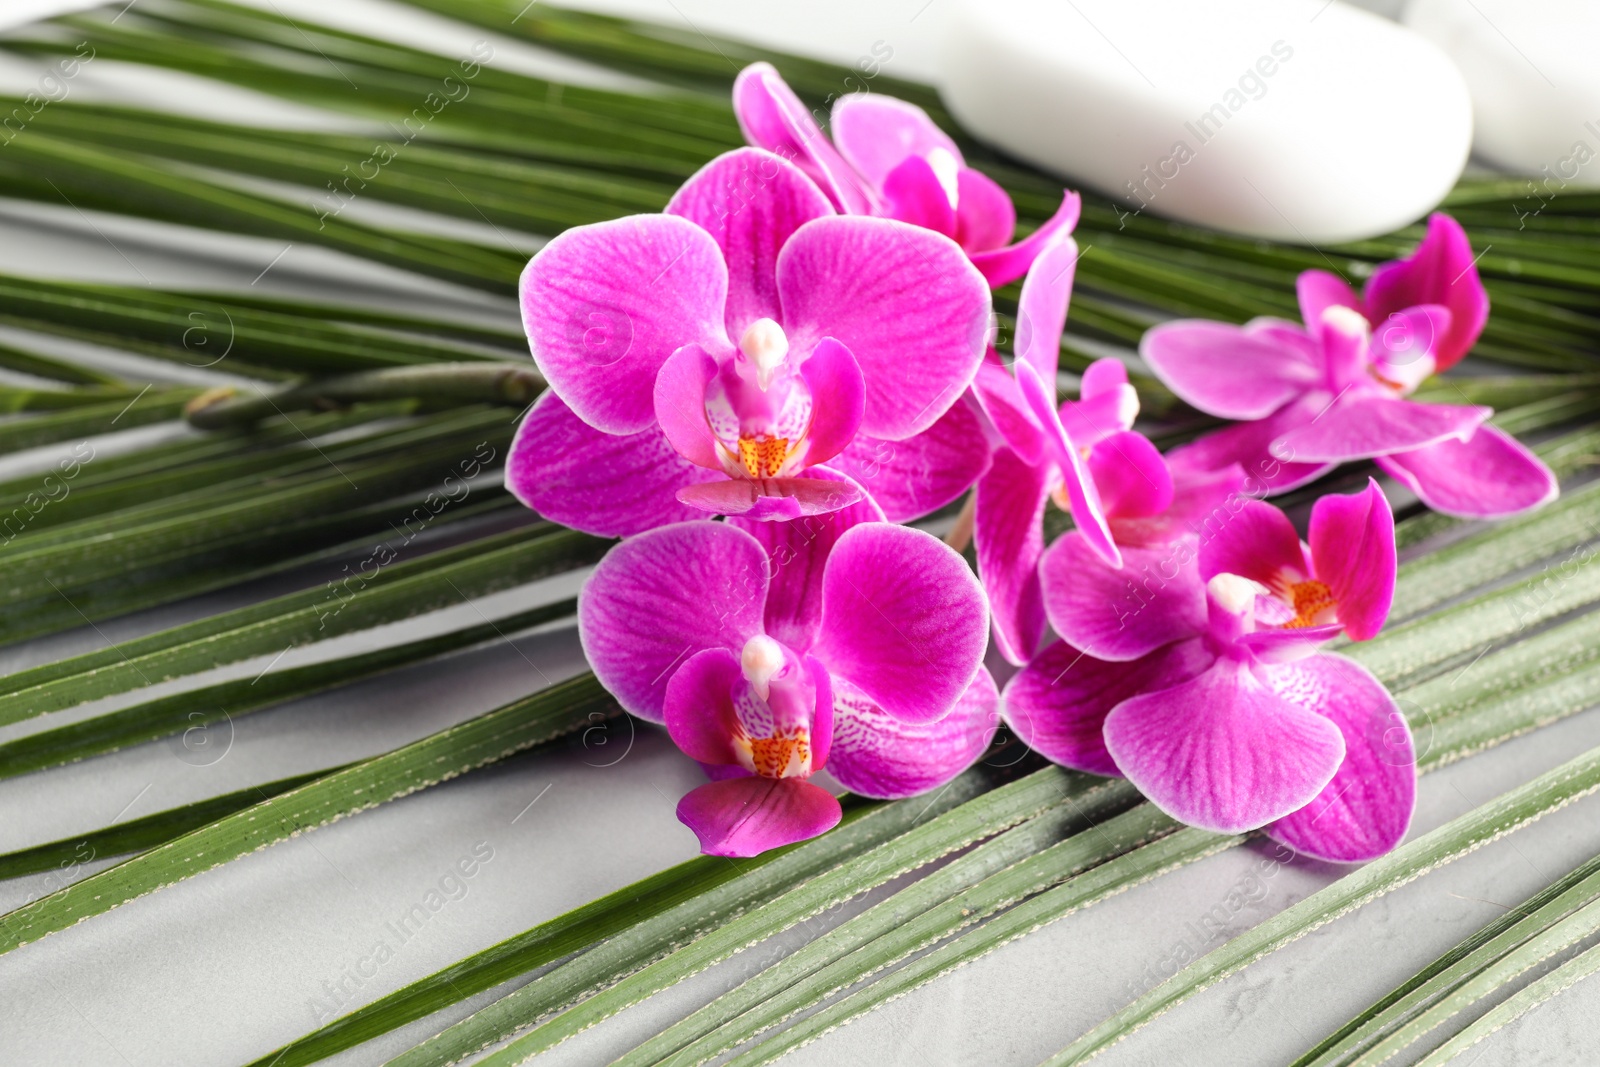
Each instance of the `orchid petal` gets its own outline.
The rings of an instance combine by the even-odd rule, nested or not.
[[[1244,492],[1250,495],[1276,495],[1307,484],[1331,470],[1337,463],[1295,462],[1290,454],[1280,458],[1270,447],[1285,434],[1313,418],[1326,407],[1331,397],[1316,391],[1290,403],[1272,415],[1259,421],[1242,423],[1211,432],[1166,454],[1170,470],[1182,466],[1194,470],[1220,470],[1236,464],[1245,474]]]
[[[1115,571],[1101,562],[1076,531],[1063,536],[1043,554],[1039,567],[1044,606],[1052,626],[1065,641],[1097,658],[1114,661],[1135,660],[1168,643],[1192,637],[1204,631],[1207,614],[1205,592],[1195,560],[1199,550],[1192,534],[1158,547],[1124,549],[1124,568]]]
[[[1159,514],[1168,508],[1174,497],[1174,483],[1165,461],[1158,449],[1143,435],[1129,431],[1111,435],[1094,446],[1087,460],[1087,465],[1109,523],[1124,518],[1141,518]]]
[[[1345,863],[1365,862],[1389,852],[1405,837],[1415,808],[1416,756],[1406,719],[1386,689],[1363,667],[1342,657],[1320,654],[1290,665],[1266,668],[1262,673],[1269,688],[1288,701],[1327,718],[1343,733],[1346,755],[1335,776],[1309,804],[1267,826],[1268,835],[1314,858]]]
[[[995,359],[986,357],[979,367],[972,385],[973,394],[982,412],[989,420],[1005,445],[1030,464],[1038,464],[1043,458],[1046,444],[1044,435],[1020,391],[1012,374]]]
[[[1055,381],[1059,366],[1060,342],[1065,326],[1079,251],[1075,241],[1064,235],[1043,249],[1028,270],[1019,300],[1014,346],[1017,361],[1028,363],[1046,383]]]
[[[875,437],[902,439],[929,428],[963,393],[982,359],[990,309],[988,289],[953,241],[938,234],[889,219],[836,217],[815,220],[800,229],[784,248],[778,263],[778,279],[791,346],[804,351],[828,335],[848,347],[865,378],[866,394],[862,430]]]
[[[1412,451],[1377,458],[1378,465],[1417,494],[1428,507],[1436,511],[1468,519],[1497,519],[1528,511],[1555,499],[1559,491],[1556,477],[1541,460],[1512,437],[1493,425],[1483,424],[1467,441],[1446,441]]]
[[[1053,762],[1077,770],[1108,776],[1121,776],[1104,742],[1104,720],[1118,704],[1144,691],[1162,690],[1194,677],[1211,665],[1215,658],[1200,639],[1189,639],[1160,649],[1130,663],[1098,660],[1061,641],[1052,642],[1007,684],[1004,693],[1004,714],[1007,724],[1027,746]]]
[[[1160,324],[1146,332],[1140,344],[1140,353],[1160,380],[1187,404],[1208,414],[1224,419],[1255,420],[1269,416],[1317,385],[1320,369],[1306,362],[1295,349],[1275,342],[1271,335],[1222,323],[1200,320],[1184,320]]]
[[[978,482],[975,501],[974,536],[978,572],[991,601],[996,647],[1008,661],[1020,665],[1029,661],[1044,633],[1045,617],[1037,565],[1044,546],[1042,522],[1050,488],[1046,469],[1027,463],[1005,448],[996,453],[989,470]]]
[[[813,396],[813,417],[805,437],[807,448],[804,461],[809,466],[829,461],[845,449],[857,435],[864,411],[865,386],[860,368],[848,348],[832,338],[823,338],[805,360],[800,372]]]
[[[1442,305],[1450,310],[1450,329],[1434,346],[1433,355],[1441,371],[1455,364],[1469,351],[1483,330],[1489,314],[1489,299],[1478,274],[1475,257],[1463,228],[1449,215],[1436,213],[1429,218],[1427,235],[1411,257],[1379,266],[1367,282],[1365,295],[1370,317],[1377,322],[1400,310],[1424,304]]]
[[[636,434],[616,435],[601,432],[584,422],[552,392],[546,392],[534,405],[517,432],[508,455],[505,474],[507,490],[542,517],[598,537],[630,536],[661,526],[700,518],[699,512],[678,502],[675,494],[680,487],[722,477],[682,459],[654,426]]]
[[[1144,517],[1113,517],[1109,522],[1117,543],[1124,547],[1147,547],[1167,543],[1186,533],[1202,531],[1222,520],[1233,510],[1232,499],[1243,499],[1246,479],[1243,470],[1236,464],[1230,464],[1218,470],[1195,469],[1185,462],[1174,463],[1177,453],[1166,456],[1166,466],[1174,486],[1172,502],[1160,513]]]
[[[838,153],[804,105],[770,64],[760,61],[744,68],[735,79],[732,101],[736,117],[747,141],[795,164],[818,185],[840,211],[855,214],[870,214],[874,199],[855,170]]]
[[[999,249],[1012,239],[1016,223],[1016,212],[1010,197],[998,183],[981,172],[971,168],[963,168],[957,174],[956,240],[970,255]]]
[[[889,522],[911,522],[951,503],[974,484],[988,468],[991,454],[979,419],[966,403],[957,403],[926,431],[901,441],[888,441],[859,435],[832,465],[855,478],[883,509]]]
[[[1370,351],[1371,373],[1403,394],[1408,394],[1435,372],[1437,365],[1434,351],[1448,334],[1451,318],[1449,310],[1439,305],[1422,305],[1394,313],[1374,325]]]
[[[980,669],[989,627],[987,603],[977,580],[959,554],[931,535],[909,527],[874,523],[855,526],[840,536],[828,560],[823,580],[823,619],[814,653],[837,676],[849,681],[892,716],[913,722],[933,722],[951,710]]]
[[[1302,272],[1298,277],[1296,286],[1299,306],[1306,331],[1313,337],[1320,337],[1323,312],[1330,307],[1346,307],[1365,315],[1362,302],[1350,285],[1337,275],[1327,271],[1313,269]]]
[[[827,560],[837,540],[847,530],[863,522],[883,522],[884,514],[872,497],[863,493],[854,503],[834,511],[779,522],[755,521],[739,516],[729,517],[728,524],[743,529],[763,545],[770,560],[770,584],[765,607],[765,633],[798,652],[808,651],[814,643],[822,617],[822,582]],[[847,476],[827,468],[813,468],[810,474],[821,479],[854,485]]]
[[[707,232],[690,221],[667,215],[642,215],[568,229],[539,250],[522,273],[519,290],[523,321],[535,362],[553,391],[587,423],[610,434],[634,434],[655,424],[652,392],[657,373],[672,353],[687,343],[699,343],[716,353],[730,350],[722,325],[729,276],[719,248]]]
[[[811,220],[835,214],[831,205],[814,183],[796,166],[760,148],[745,148],[723,153],[704,166],[675,193],[664,210],[666,214],[686,218],[708,232],[720,248],[727,267],[728,289],[723,319],[728,337],[736,341],[751,323],[762,318],[781,320],[781,309],[777,288],[776,266],[780,249],[800,226]]]
[[[718,373],[718,364],[700,345],[690,344],[678,349],[662,367],[654,387],[653,400],[656,418],[665,437],[678,454],[695,465],[722,473],[723,466],[718,443],[710,427],[706,412],[707,389]]]
[[[885,216],[928,229],[953,238],[956,232],[957,219],[955,210],[938,176],[929,162],[920,156],[910,156],[889,172],[881,190]]]
[[[677,496],[680,501],[702,512],[740,517],[756,521],[789,521],[805,516],[821,515],[849,506],[861,498],[862,490],[852,482],[843,483],[816,476],[819,468],[809,468],[806,476],[761,479],[733,478],[706,481],[680,489]]]
[[[1219,574],[1233,574],[1271,588],[1313,577],[1298,534],[1290,519],[1276,507],[1256,500],[1243,500],[1217,525],[1206,530],[1199,552],[1199,578],[1206,583]]]
[[[670,674],[683,660],[707,648],[741,649],[749,637],[762,632],[763,606],[768,589],[767,556],[758,540],[724,523],[688,522],[664,527],[627,539],[607,553],[584,584],[578,603],[578,629],[585,655],[600,681],[625,710],[654,723],[664,722],[666,692]]]
[[[665,724],[672,740],[684,753],[702,764],[717,765],[738,764],[738,755],[733,740],[739,728],[732,702],[733,688],[744,680],[739,655],[726,648],[708,648],[694,654],[675,670],[667,684],[664,703]]]
[[[1215,832],[1232,834],[1254,829],[1304,807],[1330,782],[1345,756],[1345,745],[1340,730],[1329,720],[1276,694],[1242,661],[1222,658],[1197,677],[1161,691],[1141,694],[1119,704],[1105,720],[1105,743],[1118,768],[1161,810],[1187,824]]]
[[[1339,621],[1351,640],[1367,640],[1377,635],[1387,618],[1394,594],[1397,559],[1393,514],[1389,504],[1375,480],[1370,479],[1366,490],[1352,495],[1331,494],[1321,497],[1312,508],[1308,540],[1316,578],[1327,585],[1336,602]]]
[[[834,744],[827,770],[844,786],[860,796],[895,800],[941,787],[981,757],[993,739],[998,723],[998,690],[987,670],[980,669],[953,709],[941,719],[928,723],[912,723],[891,715],[854,687],[840,681],[835,694]]]
[[[853,93],[840,97],[833,105],[830,124],[834,142],[840,154],[873,186],[883,186],[896,168],[909,158],[926,158],[937,151],[947,152],[957,166],[962,164],[962,155],[955,142],[934,123],[922,108],[908,102],[874,93]]]
[[[1275,455],[1300,462],[1341,462],[1409,451],[1448,440],[1466,440],[1494,412],[1486,407],[1424,403],[1370,394],[1351,394],[1338,397],[1317,417],[1303,425],[1288,429],[1270,448]]]
[[[1044,429],[1047,443],[1060,471],[1074,521],[1082,535],[1104,561],[1114,568],[1122,566],[1122,557],[1111,535],[1099,497],[1086,465],[1074,442],[1067,437],[1055,412],[1052,392],[1028,364],[1019,361],[1014,367],[1019,387],[1035,418]]]
[[[1069,234],[1073,231],[1081,215],[1081,199],[1076,192],[1064,192],[1062,204],[1051,218],[1021,241],[1005,247],[979,252],[971,252],[971,260],[991,287],[998,288],[1008,284],[1023,276],[1047,247],[1061,236]]]
[[[768,850],[815,837],[835,827],[843,816],[838,800],[821,787],[799,778],[774,779],[752,775],[715,782],[694,789],[680,800],[676,811],[678,819],[697,835],[703,854],[741,858],[756,856]]]

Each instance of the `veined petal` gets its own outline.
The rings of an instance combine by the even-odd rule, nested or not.
[[[810,468],[804,477],[788,477],[763,479],[731,478],[704,481],[678,490],[678,500],[703,513],[738,516],[755,521],[788,521],[807,516],[821,515],[847,507],[861,498],[862,490],[852,482],[824,478],[817,473],[824,468]]]
[[[1338,620],[1351,640],[1366,640],[1375,637],[1386,621],[1393,598],[1397,561],[1393,513],[1376,480],[1369,479],[1367,490],[1351,495],[1331,494],[1321,497],[1312,508],[1308,539],[1316,579],[1325,582],[1337,603]]]
[[[1008,661],[1020,665],[1028,662],[1044,633],[1045,618],[1037,564],[1043,551],[1042,521],[1050,490],[1048,469],[1024,461],[1006,448],[995,453],[990,469],[978,482],[975,501],[974,538],[978,571],[991,601],[996,647]]]
[[[860,368],[848,348],[834,339],[825,337],[815,347],[802,365],[800,373],[813,396],[813,417],[805,437],[806,446],[805,463],[810,466],[826,462],[839,455],[857,436],[864,410],[865,386]]]
[[[957,175],[958,196],[956,209],[957,219],[956,240],[970,255],[998,250],[1010,241],[1015,230],[1016,218],[1015,209],[1010,197],[999,184],[981,172],[971,168],[962,168]]]
[[[1014,377],[991,351],[981,363],[972,383],[973,395],[982,411],[1006,445],[1029,464],[1039,463],[1043,458],[1046,444],[1044,435],[1022,395]]]
[[[821,188],[839,210],[852,214],[870,214],[876,201],[859,174],[843,159],[802,103],[771,65],[760,61],[744,68],[735,80],[732,95],[734,112],[747,141],[794,163]]]
[[[707,648],[693,655],[674,671],[667,684],[664,705],[665,723],[671,738],[680,750],[702,764],[719,765],[737,764],[739,760],[733,740],[739,728],[732,702],[733,689],[743,678],[739,656],[726,648]]]
[[[961,152],[953,140],[940,129],[920,107],[905,101],[875,93],[853,93],[839,97],[833,105],[830,125],[835,145],[842,156],[873,186],[882,186],[896,168],[909,158],[926,158],[938,151],[946,152],[957,167],[963,164]]]
[[[837,825],[843,814],[837,799],[820,787],[800,778],[776,779],[750,775],[710,783],[686,793],[677,806],[677,818],[698,837],[703,854],[741,858],[757,856],[764,851],[816,837]]]
[[[1416,756],[1407,722],[1387,690],[1364,668],[1345,658],[1322,653],[1291,664],[1265,668],[1260,672],[1267,685],[1281,698],[1328,719],[1342,732],[1346,755],[1335,776],[1309,804],[1267,826],[1268,835],[1313,858],[1345,863],[1365,862],[1389,852],[1405,837],[1415,808]]]
[[[1126,518],[1142,518],[1157,515],[1166,510],[1174,499],[1174,483],[1165,461],[1158,449],[1142,434],[1126,431],[1109,435],[1093,447],[1087,460],[1089,472],[1098,492],[1108,522]]]
[[[984,352],[990,306],[988,289],[953,240],[893,219],[830,217],[807,223],[785,246],[778,262],[779,286],[791,346],[805,351],[826,335],[848,347],[862,371],[867,386],[862,431],[879,438],[902,439],[927,429],[957,400],[970,383]]]
[[[820,189],[796,166],[761,148],[742,148],[722,154],[705,165],[674,194],[664,212],[690,220],[710,234],[722,252],[727,267],[728,287],[723,321],[729,338],[737,341],[752,322],[762,318],[782,321],[776,274],[778,253],[795,231],[806,222],[836,213]]]
[[[554,393],[546,392],[535,404],[519,428],[508,455],[505,475],[507,489],[542,517],[598,537],[620,537],[702,517],[700,512],[677,501],[678,489],[723,476],[694,465],[674,451],[658,429],[653,427],[631,435],[612,435],[596,430],[573,413]]]
[[[1346,755],[1342,732],[1329,720],[1274,693],[1244,662],[1223,658],[1195,678],[1164,690],[1136,695],[1117,706],[1105,720],[1105,743],[1118,768],[1160,809],[1180,821],[1209,831],[1232,834],[1257,828],[1304,807],[1330,782]]]
[[[715,354],[731,350],[722,325],[729,276],[720,250],[707,232],[690,221],[667,215],[642,215],[568,229],[539,250],[523,271],[519,289],[523,321],[535,362],[552,389],[583,421],[610,434],[633,434],[654,425],[653,389],[657,373],[672,353],[687,343],[700,343]]]
[[[1296,462],[1291,454],[1276,455],[1271,448],[1284,434],[1304,424],[1326,408],[1333,397],[1318,390],[1290,403],[1265,419],[1233,425],[1207,434],[1168,453],[1166,457],[1170,470],[1182,466],[1195,470],[1219,470],[1235,464],[1244,472],[1244,492],[1250,496],[1279,494],[1310,483],[1338,464],[1331,462]]]
[[[700,345],[690,344],[676,351],[663,366],[656,380],[653,397],[654,408],[661,432],[679,455],[695,465],[722,473],[723,466],[715,436],[711,430],[706,411],[707,389],[718,373],[718,364]]]
[[[855,526],[841,535],[828,559],[823,580],[823,619],[814,653],[834,675],[855,685],[890,715],[912,722],[932,722],[949,713],[980,669],[989,625],[987,603],[975,576],[958,554],[931,535],[909,527],[874,523]]]
[[[1107,567],[1075,531],[1062,537],[1045,552],[1039,567],[1044,606],[1052,626],[1065,641],[1099,659],[1123,662],[1140,658],[1167,644],[1193,637],[1204,631],[1206,618],[1205,590],[1196,563],[1199,539],[1190,534],[1162,546],[1124,549],[1124,566],[1120,571]]]
[[[1342,462],[1413,450],[1449,440],[1466,440],[1494,412],[1486,407],[1424,403],[1369,394],[1350,393],[1336,399],[1320,416],[1301,426],[1290,428],[1270,447],[1275,455],[1298,462]]]
[[[663,527],[621,542],[602,559],[580,592],[578,608],[579,635],[586,657],[598,678],[626,710],[651,722],[664,722],[666,687],[673,671],[686,659],[707,648],[741,649],[749,637],[762,631],[763,609],[768,587],[767,556],[761,544],[749,535],[724,523],[690,522]]]
[[[1057,764],[1094,774],[1121,776],[1104,743],[1105,718],[1120,703],[1142,692],[1168,688],[1192,678],[1210,666],[1215,658],[1199,639],[1189,639],[1160,649],[1131,663],[1098,660],[1061,641],[1052,642],[1008,683],[1004,691],[1004,716],[1008,725],[1027,746]]]
[[[1270,588],[1288,581],[1299,581],[1312,577],[1298,533],[1286,515],[1276,507],[1257,500],[1244,500],[1220,523],[1206,531],[1199,551],[1199,578],[1205,582],[1222,573],[1238,575]]]
[[[895,800],[941,787],[980,757],[990,744],[998,726],[998,691],[988,671],[981,668],[952,710],[936,722],[912,723],[887,713],[861,691],[841,680],[836,688],[833,748],[827,770],[843,785],[858,795]]]
[[[1424,304],[1440,304],[1450,310],[1449,331],[1435,344],[1433,355],[1441,371],[1455,364],[1469,351],[1481,333],[1489,315],[1489,299],[1478,274],[1475,257],[1463,228],[1449,215],[1436,213],[1430,217],[1427,235],[1411,257],[1379,266],[1369,279],[1364,293],[1369,314],[1375,323],[1398,311]]]
[[[1317,385],[1319,369],[1307,364],[1293,348],[1275,343],[1271,336],[1222,323],[1205,320],[1184,320],[1160,324],[1146,332],[1140,344],[1140,353],[1157,376],[1181,399],[1202,412],[1224,419],[1251,420],[1264,419]]]
[[[852,445],[837,457],[832,465],[853,477],[882,508],[889,522],[909,522],[946,506],[971,487],[990,466],[990,450],[980,422],[966,402],[955,404],[929,429],[904,440],[890,441],[858,435]]]
[[[1559,491],[1555,476],[1541,460],[1504,431],[1485,423],[1466,441],[1447,440],[1421,449],[1377,458],[1378,465],[1417,494],[1427,506],[1436,511],[1469,519],[1498,519],[1530,510],[1555,499]]]
[[[727,523],[746,531],[764,546],[770,561],[770,585],[766,600],[765,633],[802,654],[813,646],[822,618],[822,583],[826,562],[837,540],[850,528],[864,522],[883,522],[885,514],[871,497],[863,493],[854,503],[834,511],[782,521],[756,521],[735,515]],[[814,468],[809,474],[820,479],[854,485],[846,475],[826,468]]]
[[[1063,235],[1070,234],[1074,229],[1081,214],[1081,199],[1076,192],[1065,191],[1062,203],[1053,216],[1023,240],[1011,245],[986,251],[970,251],[971,260],[991,287],[998,288],[1008,284],[1023,276],[1046,247]]]

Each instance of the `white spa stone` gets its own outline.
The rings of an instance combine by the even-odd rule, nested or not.
[[[1548,198],[1566,184],[1600,187],[1600,74],[1600,2],[1586,0],[1413,0],[1404,14],[1405,23],[1440,46],[1461,68],[1472,98],[1475,117],[1474,149],[1486,162],[1532,177]]]
[[[1003,150],[1128,203],[1130,211],[1147,212],[1259,237],[1317,243],[1359,239],[1394,230],[1425,215],[1455,183],[1467,159],[1473,130],[1467,87],[1449,59],[1432,43],[1396,24],[1333,0],[957,0],[947,26],[943,96],[955,115],[973,134]]]

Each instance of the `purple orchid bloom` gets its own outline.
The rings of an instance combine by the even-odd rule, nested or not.
[[[1476,341],[1488,316],[1488,303],[1465,234],[1453,219],[1438,213],[1430,219],[1428,235],[1411,257],[1378,267],[1360,298],[1339,278],[1322,270],[1302,273],[1297,287],[1305,327],[1262,318],[1240,327],[1198,320],[1165,323],[1146,333],[1140,351],[1156,374],[1183,400],[1208,414],[1242,423],[1207,436],[1181,450],[1188,462],[1201,467],[1238,462],[1277,493],[1308,483],[1343,462],[1370,458],[1435,510],[1467,518],[1497,518],[1531,509],[1552,500],[1559,490],[1550,470],[1514,438],[1485,422],[1492,408],[1425,403],[1405,399],[1429,376],[1458,362]]]
[[[883,522],[877,506],[865,499],[838,512],[779,523],[737,521],[677,523],[628,539],[604,557],[579,597],[579,632],[592,669],[627,711],[667,727],[673,741],[715,779],[684,796],[677,813],[710,855],[747,856],[824,833],[842,817],[838,800],[808,778],[825,767],[844,786],[863,796],[898,799],[939,787],[971,764],[988,746],[997,724],[998,691],[982,662],[988,624],[983,591],[958,554],[925,532]]]
[[[1052,550],[1041,564],[1050,622],[1061,635],[1009,683],[1005,692],[1005,719],[1024,741],[1054,762],[1093,773],[1125,776],[1162,810],[1185,823],[1228,834],[1259,828],[1305,854],[1341,862],[1360,862],[1388,852],[1405,836],[1415,801],[1415,756],[1404,716],[1380,682],[1355,662],[1316,650],[1318,645],[1342,632],[1356,641],[1374,637],[1387,617],[1397,572],[1393,517],[1381,490],[1371,481],[1363,493],[1325,496],[1314,506],[1306,545],[1280,510],[1249,500],[1206,537],[1174,541],[1167,586],[1130,614],[1122,576],[1102,566],[1085,573],[1076,560]]]
[[[1022,277],[1037,256],[1056,237],[1072,233],[1082,210],[1079,195],[1068,191],[1057,214],[1022,241],[1010,245],[1016,222],[1014,206],[1003,189],[983,173],[967,166],[958,146],[917,106],[879,94],[855,93],[841,97],[833,106],[830,124],[834,139],[830,142],[804,105],[771,65],[762,61],[744,68],[735,81],[732,104],[747,141],[795,162],[815,181],[841,213],[899,219],[940,233],[958,242],[987,280],[997,288]]]
[[[550,387],[521,426],[508,460],[507,488],[546,518],[601,536],[624,536],[715,512],[778,520],[833,510],[860,497],[860,485],[817,474],[859,437],[891,441],[914,454],[922,445],[908,440],[945,426],[982,358],[990,308],[987,285],[953,240],[888,218],[839,217],[817,187],[795,166],[760,149],[741,149],[716,158],[686,183],[661,215],[634,216],[568,230],[540,250],[522,274],[521,303],[532,354]],[[927,495],[946,491],[943,468],[929,472]],[[913,464],[894,474],[916,479],[921,468]]]
[[[1045,618],[1038,574],[1045,508],[1050,500],[1071,513],[1078,530],[1068,535],[1105,565],[1122,567],[1123,545],[1142,546],[1170,540],[1193,517],[1208,511],[1243,482],[1233,467],[1219,472],[1183,469],[1178,481],[1152,442],[1130,429],[1140,406],[1123,365],[1115,359],[1097,360],[1084,371],[1078,400],[1055,405],[1054,384],[1078,247],[1070,238],[1060,238],[1039,256],[1023,282],[1012,371],[1008,372],[991,348],[972,389],[1002,443],[977,486],[974,531],[978,568],[993,607],[996,645],[1008,661],[1026,664],[1043,637]]]

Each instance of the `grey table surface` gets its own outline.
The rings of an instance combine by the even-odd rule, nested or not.
[[[694,855],[694,837],[672,817],[675,799],[701,779],[658,729],[622,721],[252,854],[0,958],[0,1064],[8,1066],[238,1064],[304,1033],[334,1009],[347,1010],[594,897]],[[1159,980],[1181,959],[1212,948],[1336,879],[1339,867],[1300,863],[1262,866],[1266,851],[1243,848],[1215,856],[1051,925],[830,1034],[791,1057],[793,1064],[1033,1064]],[[154,743],[46,773],[0,781],[0,850],[15,849],[261,782],[387,750],[581,670],[583,657],[571,628],[554,627],[215,727],[205,737]],[[1587,799],[1340,919],[1207,991],[1107,1053],[1105,1064],[1282,1064],[1425,962],[1600,849],[1600,800]],[[309,247],[217,236],[44,205],[0,202],[0,270],[158,286],[230,288],[339,299],[514,323],[512,304]],[[939,0],[797,4],[617,0],[607,6],[754,36],[846,60],[882,38],[895,41],[907,75],[935,72]],[[1425,777],[1414,832],[1430,830],[1600,742],[1599,708]],[[1477,1066],[1600,1063],[1600,982],[1584,983],[1473,1049]],[[582,1034],[540,1059],[551,1064],[600,1064],[751,974],[774,954],[767,946],[732,958]],[[42,662],[332,577],[332,565],[0,650],[0,671]],[[160,102],[243,121],[314,117],[239,91],[134,73],[99,62],[73,83],[83,97]],[[278,668],[444,629],[573,593],[579,577],[570,576],[287,654]],[[280,10],[387,30],[453,55],[483,35],[369,0],[276,0]],[[330,994],[405,914],[473,850],[491,856],[468,881],[444,883],[450,899],[346,1000]],[[339,1064],[377,1064],[487,1001],[489,994],[337,1057]],[[59,875],[0,882],[0,909],[11,909],[60,885]],[[165,425],[99,438],[100,453],[189,432]],[[549,69],[550,61],[497,37],[495,62],[519,69]],[[54,452],[43,450],[4,460],[6,474],[44,469]],[[25,87],[38,72],[12,60],[0,65],[0,87]],[[449,224],[531,253],[536,237]],[[153,375],[207,381],[226,366],[202,371],[149,363]],[[266,656],[203,678],[250,677],[273,665]],[[367,216],[437,226],[416,214],[357,204]],[[56,715],[50,725],[121,705],[111,700]],[[20,18],[46,5],[8,0],[0,18]],[[80,350],[111,365],[129,357]],[[788,945],[821,925],[780,937]],[[35,727],[0,728],[0,740]]]

